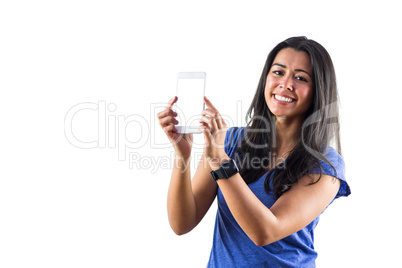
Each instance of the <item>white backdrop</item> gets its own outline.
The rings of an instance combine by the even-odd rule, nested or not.
[[[231,126],[243,125],[246,111],[254,94],[267,54],[277,43],[290,36],[305,35],[321,43],[331,53],[336,69],[341,99],[342,133],[343,151],[352,192],[350,197],[337,200],[322,216],[316,231],[317,267],[390,267],[399,264],[398,247],[401,237],[400,197],[401,177],[398,171],[401,133],[400,122],[401,70],[400,26],[402,22],[397,1],[247,1],[141,1],[43,1],[2,1],[0,5],[0,155],[0,267],[206,267],[211,246],[216,209],[215,203],[201,224],[189,234],[179,237],[173,234],[167,221],[166,197],[170,174],[172,149],[166,145],[167,140],[155,122],[155,112],[174,95],[177,73],[181,71],[205,71],[207,75],[206,94],[230,121]],[[193,171],[201,148],[194,148]],[[196,136],[198,146],[203,138]]]

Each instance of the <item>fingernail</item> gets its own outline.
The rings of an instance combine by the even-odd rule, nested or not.
[[[205,96],[204,95],[205,99],[206,100],[210,100]]]

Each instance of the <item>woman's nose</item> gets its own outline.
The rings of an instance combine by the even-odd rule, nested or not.
[[[281,84],[280,83],[280,87],[288,90],[292,91],[294,90],[293,83],[292,79],[290,78],[284,77],[284,78]]]

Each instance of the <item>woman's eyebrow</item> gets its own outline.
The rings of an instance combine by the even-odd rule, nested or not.
[[[309,75],[310,77],[311,78],[312,78],[311,74],[308,72],[302,69],[295,69],[296,72],[303,72]]]
[[[287,67],[285,65],[277,63],[274,63],[273,66],[276,65],[286,69]]]
[[[296,72],[303,72],[309,75],[311,79],[311,77],[312,77],[310,73],[302,69],[295,69]],[[279,63],[275,63],[274,62],[273,67],[274,65],[279,66],[285,69],[288,68],[284,65]]]

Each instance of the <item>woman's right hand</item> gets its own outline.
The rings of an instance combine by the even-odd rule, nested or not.
[[[186,134],[178,133],[175,127],[179,122],[176,118],[177,113],[172,110],[172,107],[177,100],[177,96],[173,97],[165,108],[165,109],[157,114],[157,116],[160,125],[163,130],[172,144],[174,148],[177,155],[182,157],[186,159],[190,158],[193,139],[193,134]]]

